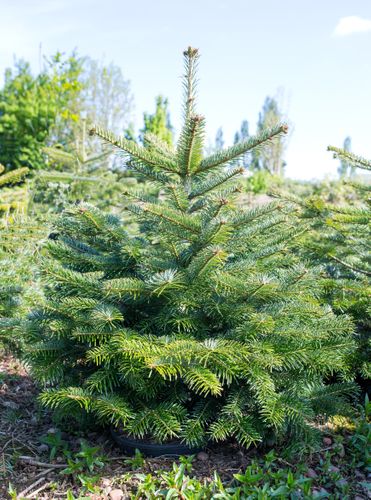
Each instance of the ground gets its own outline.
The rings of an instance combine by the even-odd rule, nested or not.
[[[40,408],[36,401],[37,388],[28,375],[24,367],[13,358],[0,353],[0,499],[34,498],[38,500],[53,499],[101,499],[118,500],[124,498],[164,498],[172,487],[172,495],[165,498],[212,498],[212,492],[193,494],[192,477],[208,485],[213,482],[215,470],[226,487],[235,485],[237,481],[256,492],[249,496],[237,492],[233,498],[270,499],[274,493],[261,493],[269,482],[270,491],[277,491],[277,498],[299,498],[366,499],[371,497],[367,492],[367,475],[362,460],[350,454],[352,433],[343,431],[337,435],[331,428],[327,428],[323,438],[323,448],[301,462],[292,463],[272,454],[268,449],[257,449],[243,450],[232,444],[212,447],[198,454],[192,461],[178,460],[174,469],[172,457],[149,458],[124,456],[112,441],[108,430],[85,432],[58,428],[50,413]],[[297,493],[279,495],[279,490],[288,492],[290,488]],[[225,493],[218,498],[232,498],[232,493]],[[235,474],[245,475],[237,480]]]

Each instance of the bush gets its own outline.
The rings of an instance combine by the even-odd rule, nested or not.
[[[279,202],[245,211],[234,206],[241,169],[227,166],[239,157],[285,133],[286,126],[281,124],[208,157],[203,157],[204,118],[195,113],[195,70],[199,53],[190,47],[185,53],[185,91],[184,124],[176,150],[152,135],[146,137],[145,148],[96,127],[93,132],[123,150],[128,157],[132,170],[161,186],[160,198],[156,198],[133,191],[125,193],[132,202],[126,207],[139,223],[140,231],[136,236],[129,236],[118,218],[85,204],[66,210],[59,220],[48,244],[49,257],[43,265],[46,303],[42,309],[34,311],[26,325],[26,359],[35,377],[47,387],[41,395],[41,401],[49,407],[69,414],[92,413],[103,423],[118,426],[126,433],[139,437],[149,437],[158,442],[180,438],[190,445],[199,445],[211,440],[222,441],[232,437],[245,446],[264,440],[268,436],[296,435],[310,432],[316,415],[334,412],[344,403],[344,395],[355,390],[351,383],[326,384],[326,380],[335,373],[344,378],[348,371],[346,360],[353,347],[352,324],[348,317],[334,315],[330,307],[321,306],[316,297],[319,276],[289,253],[291,242],[304,230],[300,225],[290,223],[288,208]]]

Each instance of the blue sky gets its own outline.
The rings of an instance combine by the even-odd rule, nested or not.
[[[30,60],[36,71],[39,65],[40,44],[44,53],[49,55],[58,50],[68,52],[77,47],[80,54],[115,62],[131,82],[135,100],[136,125],[140,125],[142,112],[153,110],[155,96],[161,93],[169,98],[173,123],[179,128],[181,94],[182,50],[191,45],[199,48],[202,56],[200,64],[199,111],[207,117],[208,137],[213,138],[219,126],[223,126],[226,141],[230,143],[243,118],[249,120],[251,130],[255,129],[258,114],[267,95],[275,95],[280,88],[292,131],[286,155],[288,176],[299,178],[319,178],[336,173],[337,164],[326,151],[327,144],[341,145],[347,135],[352,136],[352,148],[357,153],[371,158],[371,0],[259,0],[140,0],[0,0],[0,74],[13,63],[14,55]]]

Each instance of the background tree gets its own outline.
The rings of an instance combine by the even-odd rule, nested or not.
[[[247,120],[243,120],[240,127],[240,130],[235,132],[234,139],[234,144],[246,139],[249,137],[249,124]]]
[[[10,212],[25,212],[28,200],[27,191],[24,185],[25,178],[29,172],[29,169],[25,167],[21,168],[5,173],[5,167],[0,164],[0,213],[1,221],[0,226],[8,225]]]
[[[74,53],[67,57],[59,52],[50,58],[45,58],[44,67],[37,76],[32,75],[29,64],[21,61],[16,63],[15,69],[6,71],[4,87],[0,92],[0,161],[8,169],[24,166],[34,169],[47,168],[43,154],[43,147],[53,145],[58,145],[70,152],[85,149],[88,155],[102,155],[101,167],[104,156],[106,169],[110,164],[109,155],[104,155],[104,147],[100,141],[86,141],[81,134],[83,120],[90,124],[98,121],[116,132],[123,131],[130,121],[133,102],[129,81],[125,80],[120,69],[112,63],[107,65],[89,58],[83,58]]]
[[[251,164],[253,169],[265,170],[274,175],[282,175],[285,164],[284,160],[285,144],[286,144],[283,140],[278,138],[263,150],[256,150],[254,153]],[[267,127],[271,127],[280,122],[284,117],[283,113],[280,109],[277,99],[268,96],[266,99],[262,110],[259,114],[259,119],[257,125],[257,129],[258,133],[267,128]]]
[[[216,133],[215,140],[215,151],[219,151],[219,150],[223,149],[225,143],[224,139],[224,135],[222,127],[219,127]]]
[[[125,78],[120,67],[111,62],[109,64],[89,58],[84,58],[83,70],[81,76],[82,90],[79,105],[79,113],[82,120],[90,126],[93,123],[104,123],[105,127],[117,133],[121,133],[128,128],[131,121],[132,115],[134,98],[131,90],[130,81]],[[88,141],[82,136],[81,132],[84,125],[80,123],[75,132],[75,144],[72,145],[72,151],[85,149],[88,155],[98,157],[100,157],[99,168],[108,168],[112,166],[112,155],[106,155],[107,149],[102,142],[93,138]]]
[[[143,116],[144,125],[140,132],[141,137],[143,141],[146,134],[153,134],[163,141],[169,145],[172,145],[173,141],[173,128],[171,124],[170,118],[170,114],[168,108],[168,100],[161,95],[156,98],[156,108],[154,113],[152,114],[145,112]]]
[[[60,53],[55,55],[39,75],[33,77],[29,65],[22,61],[17,62],[14,70],[8,69],[5,74],[5,83],[0,92],[0,162],[5,166],[6,170],[24,167],[32,169],[39,169],[45,167],[42,150],[52,129],[60,123],[74,121],[78,119],[68,105],[82,89],[77,77],[81,69],[80,63],[74,56],[64,59]]]
[[[342,157],[341,156],[338,169],[338,173],[340,178],[343,178],[354,175],[354,166],[350,164],[348,160],[346,158]],[[351,139],[348,135],[344,141],[343,146],[343,150],[347,152],[351,152]]]
[[[235,132],[234,139],[234,144],[236,144],[241,141],[246,140],[249,136],[249,125],[247,120],[243,120],[240,127],[240,130]],[[239,161],[239,163],[243,168],[248,169],[250,165],[251,161],[250,155],[248,154],[242,157]]]
[[[121,187],[116,173],[107,168],[108,159],[112,156],[112,149],[107,147],[103,149],[88,147],[86,135],[86,119],[79,121],[80,129],[75,131],[75,143],[67,148],[62,148],[60,144],[43,148],[47,159],[48,169],[40,171],[32,186],[32,208],[35,213],[46,212],[60,212],[72,203],[77,203],[83,200],[94,202],[99,208],[122,206]],[[126,184],[135,183],[135,180],[126,178]]]
[[[73,142],[76,128],[78,128],[79,124],[81,109],[81,99],[84,86],[82,79],[84,59],[74,51],[69,57],[63,53],[59,52],[50,57],[44,57],[44,67],[41,73],[46,75],[50,80],[52,88],[51,96],[55,90],[57,94],[56,111],[53,123],[45,140],[45,144],[49,145],[57,142],[65,147]]]
[[[81,99],[81,108],[84,112],[87,123],[102,123],[107,128],[117,133],[122,133],[129,125],[133,108],[133,95],[131,90],[130,81],[125,78],[120,67],[111,62],[108,64],[89,58],[84,58],[82,78],[83,88]]]

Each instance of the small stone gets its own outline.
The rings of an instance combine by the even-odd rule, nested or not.
[[[270,438],[266,439],[266,445],[269,447],[273,447],[276,443],[276,439],[274,438]]]
[[[58,456],[56,458],[56,462],[58,463],[62,463],[64,459],[62,458],[64,457]]]
[[[46,444],[41,444],[41,445],[37,447],[37,452],[41,454],[49,451],[49,446]]]
[[[111,491],[110,490],[109,497],[112,500],[121,500],[124,496],[124,494],[122,490],[120,489],[115,489]]]
[[[343,445],[342,444],[338,444],[340,445],[337,445],[337,453],[339,457],[343,458],[345,455],[345,450]]]
[[[111,480],[108,478],[102,478],[101,481],[101,485],[104,487],[110,486],[111,484]]]
[[[329,471],[333,473],[339,473],[340,471],[339,467],[332,465],[329,467]]]
[[[323,444],[327,446],[331,446],[332,444],[332,439],[329,437],[324,437],[323,440]]]
[[[355,470],[355,475],[358,479],[363,480],[367,479],[366,478],[365,475],[358,470]]]
[[[19,409],[19,405],[16,403],[12,401],[5,401],[1,403],[3,406],[8,408],[12,410],[17,410]]]
[[[47,430],[47,434],[56,434],[60,431],[56,428],[52,427]]]
[[[362,497],[358,495],[357,494],[354,498],[354,500],[364,500],[364,497]]]
[[[318,498],[316,497],[323,498],[328,498],[328,492],[326,489],[322,488],[318,489],[319,488],[313,488],[312,493],[313,491],[313,498]]]
[[[320,488],[319,492],[321,496],[323,496],[327,498],[329,494],[329,492],[324,488]]]
[[[209,459],[209,455],[205,452],[202,451],[198,453],[196,457],[198,459],[196,460],[203,461],[207,461]]]
[[[318,475],[316,471],[312,468],[308,468],[307,475],[308,477],[313,479],[318,477]]]

